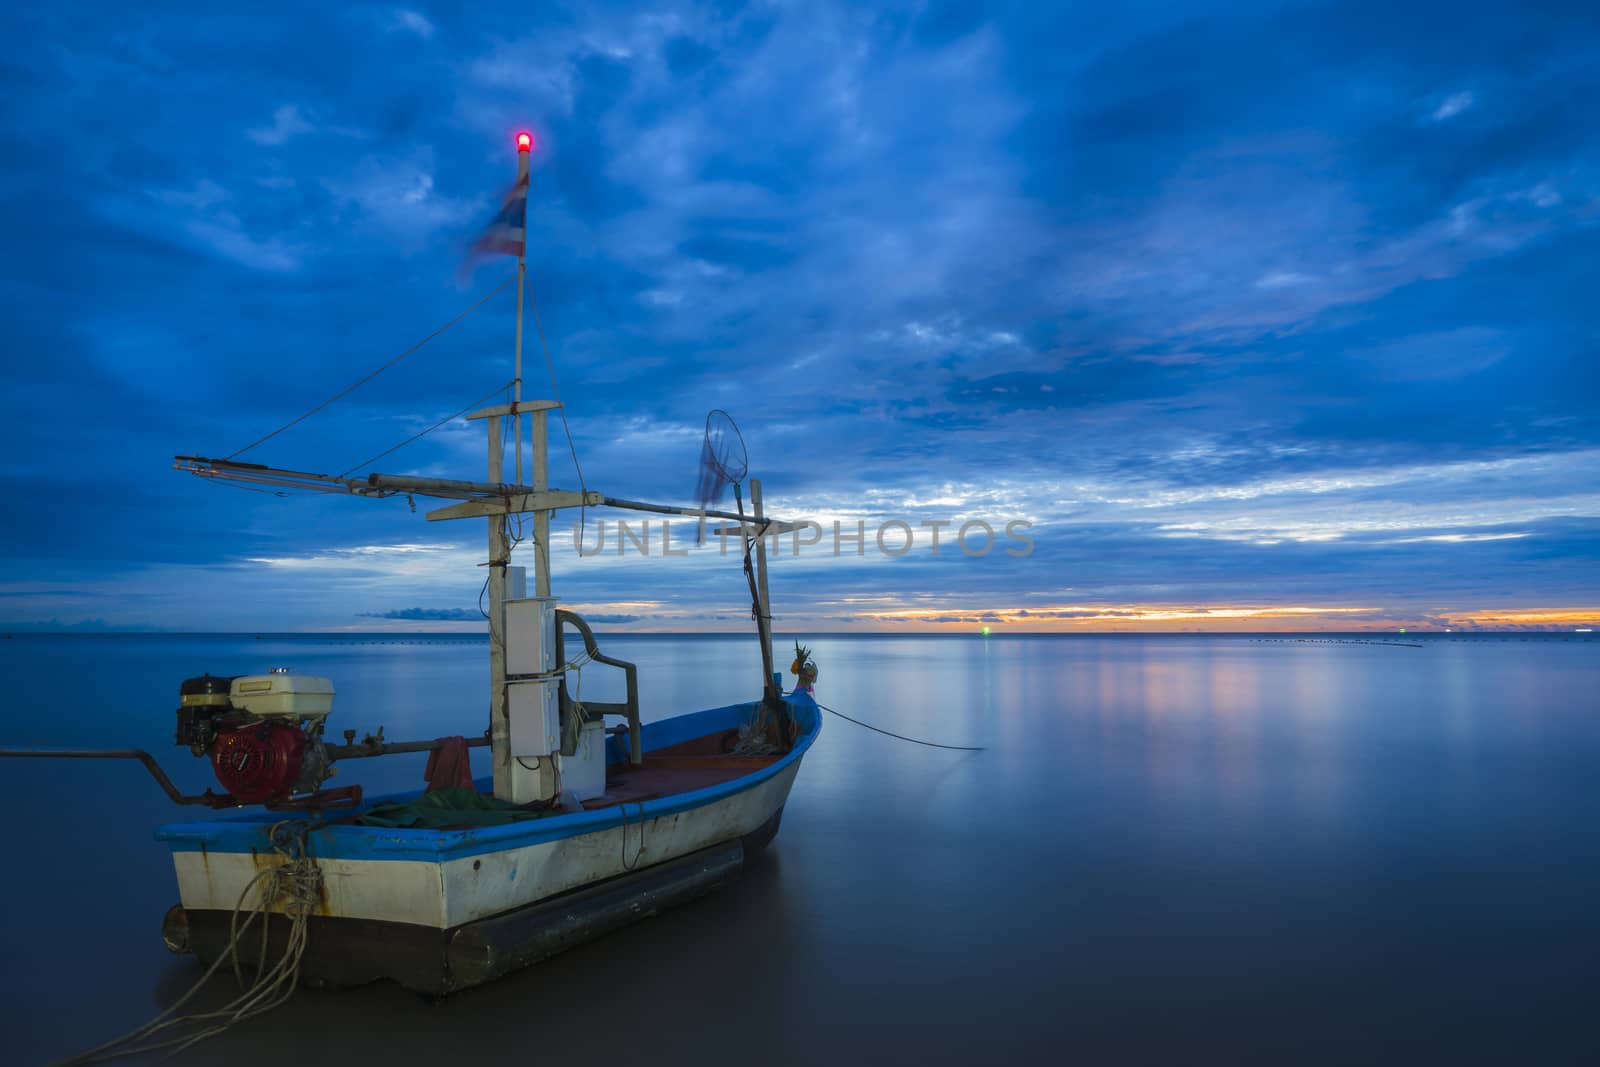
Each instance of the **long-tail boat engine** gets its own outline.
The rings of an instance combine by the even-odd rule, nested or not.
[[[323,733],[327,715],[331,712],[334,688],[330,679],[298,674],[281,668],[264,675],[221,677],[207,674],[181,683],[175,742],[210,760],[218,781],[238,804],[283,803],[298,795],[314,793],[333,772]]]

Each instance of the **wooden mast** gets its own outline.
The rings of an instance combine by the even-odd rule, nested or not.
[[[506,621],[507,578],[510,550],[508,534],[509,513],[488,514],[488,584],[490,651],[490,729],[494,796],[512,800],[515,794],[508,697]],[[522,484],[522,350],[526,247],[526,199],[524,195],[523,238],[517,256],[517,310],[515,330],[513,396],[509,411],[514,423],[515,472],[517,484]],[[491,483],[504,482],[503,442],[500,414],[485,415],[488,441],[488,478]],[[522,187],[530,179],[531,135],[519,133],[517,140],[517,184]],[[536,553],[535,563],[538,594],[549,595],[548,561]],[[546,488],[549,481],[542,470],[535,470],[535,489]],[[548,512],[539,512],[548,527]],[[535,448],[536,466],[541,451]],[[543,423],[542,411],[535,421]]]
[[[513,404],[520,404],[522,397],[522,359],[526,261],[526,194],[524,200],[523,237],[517,260],[517,305],[514,350]],[[517,185],[525,187],[529,180],[531,152],[531,135],[519,134],[517,140],[517,154],[518,162]],[[521,413],[517,411],[514,415],[515,425],[514,432],[516,456],[514,468],[517,484],[522,484],[523,469],[522,454],[522,422]]]
[[[541,408],[529,412],[532,460],[532,485],[536,493],[547,491],[549,487],[548,456],[547,409]],[[534,513],[535,591],[538,596],[551,596],[549,537],[550,525],[550,509],[538,509]]]
[[[490,727],[494,796],[509,799],[512,789],[512,777],[506,665],[505,608],[509,546],[507,534],[508,514],[488,515],[488,573],[487,577],[490,648]],[[497,414],[485,417],[488,440],[488,476],[491,483],[503,480],[503,442],[501,436],[501,417]]]

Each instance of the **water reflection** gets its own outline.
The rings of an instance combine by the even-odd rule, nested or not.
[[[576,1063],[615,1059],[618,1028],[654,1058],[706,1059],[708,1044],[765,1062],[968,1060],[1072,1054],[1088,1061],[1201,1058],[1348,1061],[1369,1055],[1375,1034],[1396,1058],[1558,1060],[1587,1032],[1584,981],[1600,943],[1589,913],[1600,884],[1600,853],[1585,820],[1600,759],[1596,642],[1434,642],[1423,648],[1252,643],[1243,638],[856,638],[812,637],[824,702],[890,730],[989,750],[968,754],[910,746],[830,718],[798,781],[771,861],[727,892],[431,1009],[392,987],[300,996],[287,1008],[215,1043],[201,1059],[278,1061],[284,1033],[314,1034],[325,1058],[456,1056],[462,1041]],[[65,1054],[146,1018],[194,973],[159,949],[157,922],[174,895],[169,863],[148,831],[172,812],[135,767],[1,767],[19,871],[1,890],[14,966],[0,980],[8,1054],[23,1063]],[[7,742],[136,745],[162,753],[186,789],[206,785],[206,769],[169,744],[176,682],[201,671],[243,672],[283,663],[336,678],[335,729],[385,727],[390,737],[468,731],[485,713],[482,641],[386,644],[221,638],[63,639],[8,641],[0,652]],[[752,640],[614,637],[605,650],[639,663],[646,718],[748,698],[760,677]],[[420,779],[420,758],[363,766],[362,781],[390,788]],[[115,679],[63,705],[61,679]],[[585,695],[614,700],[619,682],[586,672]]]

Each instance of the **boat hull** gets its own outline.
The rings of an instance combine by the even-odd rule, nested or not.
[[[567,815],[500,826],[453,830],[395,829],[340,823],[317,827],[305,835],[306,849],[323,874],[301,966],[301,981],[316,985],[349,985],[386,977],[426,994],[443,994],[474,985],[719,887],[741,870],[774,836],[801,760],[820,729],[816,706],[804,697],[789,704],[802,730],[792,752],[760,769],[708,787]],[[227,950],[234,909],[263,869],[285,860],[267,844],[270,828],[281,816],[257,813],[234,818],[163,827],[158,836],[171,846],[181,902],[168,919],[168,944],[209,963]],[[646,725],[646,741],[662,748],[736,725],[748,712],[748,706],[731,706]],[[281,943],[287,935],[287,919],[274,913],[270,936]]]
[[[426,996],[442,996],[488,982],[566,950],[722,888],[761,855],[778,830],[781,809],[752,834],[494,916],[447,929],[404,923],[312,916],[300,969],[301,983],[318,988],[348,987],[386,979]],[[231,910],[184,910],[182,916],[186,950],[208,965],[226,952],[232,919]],[[287,918],[271,915],[267,959],[277,959],[285,949],[289,931]]]

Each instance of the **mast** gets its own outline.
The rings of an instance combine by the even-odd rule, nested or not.
[[[522,424],[523,347],[526,261],[526,198],[524,198],[523,238],[517,260],[517,301],[513,390],[513,405],[516,484],[523,484]],[[537,491],[548,489],[548,438],[545,408],[539,407],[529,412],[529,423],[533,488]],[[551,596],[549,565],[549,511],[539,509],[534,516],[535,595]],[[524,132],[517,135],[518,170],[517,184],[526,187],[530,180],[531,134]]]
[[[519,405],[522,398],[522,362],[526,259],[526,196],[524,202],[524,217],[522,221],[523,239],[519,247],[517,262],[517,299],[514,353],[513,404]],[[530,181],[531,134],[519,133],[516,140],[518,161],[517,186],[524,186]],[[522,452],[522,419],[519,411],[514,414],[515,462],[514,466],[516,482],[521,485],[523,473]]]
[[[487,516],[488,530],[488,623],[490,642],[490,729],[494,796],[508,800],[512,794],[512,776],[506,659],[505,608],[509,546],[506,529],[510,517],[505,514]],[[503,480],[503,447],[501,435],[501,415],[486,416],[488,443],[488,478],[491,483]]]
[[[490,732],[495,797],[520,803],[553,797],[557,788],[553,754],[535,760],[532,768],[513,754],[507,624],[508,567],[511,547],[507,531],[510,516],[508,499],[506,511],[488,514],[488,585],[491,677]],[[514,421],[515,483],[523,484],[522,424],[522,359],[526,261],[526,189],[529,179],[532,136],[524,132],[517,134],[517,186],[523,188],[524,219],[516,220],[523,234],[517,257],[517,313],[515,330],[513,396],[508,412]],[[492,407],[467,417],[484,419],[487,425],[488,477],[491,484],[505,480],[501,413]],[[539,402],[531,416],[534,437],[532,478],[535,494],[548,488],[547,437],[545,430],[545,410],[552,402]],[[535,511],[535,591],[540,598],[550,596],[549,560],[547,551],[549,511]],[[546,627],[554,616],[548,611],[543,613]],[[549,645],[548,634],[541,643]]]

